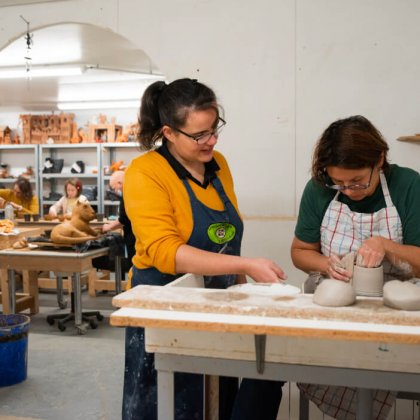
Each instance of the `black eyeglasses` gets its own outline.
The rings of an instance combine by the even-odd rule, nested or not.
[[[220,117],[219,117],[217,121],[218,124],[217,127],[209,131],[195,135],[192,135],[185,132],[177,128],[173,127],[170,127],[174,130],[178,132],[195,141],[199,145],[205,144],[213,136],[217,138],[222,130],[226,124],[226,121]]]
[[[325,186],[328,188],[339,191],[343,191],[349,189],[349,190],[353,190],[355,191],[368,189],[370,186],[374,168],[372,168],[370,175],[369,180],[367,184],[355,184],[347,185],[327,184],[326,182]]]

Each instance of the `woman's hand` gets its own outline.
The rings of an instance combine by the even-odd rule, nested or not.
[[[327,263],[327,270],[326,272],[329,278],[343,281],[348,282],[350,279],[351,273],[349,273],[341,266],[341,262],[339,257],[335,254],[331,254],[328,258]]]
[[[4,198],[0,197],[0,208],[4,208],[5,204],[6,204],[6,200]]]
[[[379,266],[384,258],[386,252],[384,243],[385,239],[379,236],[375,237],[371,237],[363,242],[361,248],[358,250],[357,263],[359,265],[370,268]],[[362,261],[358,262],[360,258]]]
[[[23,206],[13,202],[10,202],[10,203],[14,209],[18,211],[22,211],[23,207]]]
[[[105,223],[102,227],[102,232],[105,233],[111,231],[113,227],[112,224],[108,223],[106,225]]]
[[[262,258],[253,258],[248,260],[249,266],[247,267],[246,274],[250,276],[253,280],[257,282],[270,283],[277,283],[287,279],[287,277],[283,270],[274,262],[268,259]]]

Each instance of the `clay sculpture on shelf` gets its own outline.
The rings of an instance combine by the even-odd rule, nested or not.
[[[88,202],[79,202],[79,200],[73,209],[70,221],[66,221],[54,227],[51,232],[51,241],[56,244],[74,245],[97,239],[99,233],[93,229],[88,223],[96,218],[96,213]]]

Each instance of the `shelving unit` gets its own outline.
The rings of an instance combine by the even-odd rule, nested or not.
[[[106,200],[106,193],[109,188],[109,180],[111,175],[106,173],[105,170],[107,167],[111,166],[113,162],[123,161],[125,166],[135,157],[141,153],[137,142],[129,142],[125,143],[102,143],[100,144],[102,160],[102,185],[101,192],[102,194],[99,199],[103,206],[102,211],[107,216],[118,214],[118,210],[119,200]]]
[[[0,163],[7,163],[12,177],[6,178],[0,178],[0,184],[4,184],[5,188],[10,188],[18,176],[24,172],[28,166],[32,166],[34,175],[30,180],[34,187],[34,193],[38,197],[41,217],[47,211],[48,207],[57,201],[56,199],[49,200],[45,198],[52,192],[63,195],[65,181],[70,178],[79,178],[85,186],[97,187],[97,200],[89,200],[98,212],[103,213],[107,216],[118,214],[119,200],[105,200],[105,196],[109,182],[110,174],[105,174],[105,169],[121,159],[126,167],[134,157],[141,153],[136,142],[127,143],[91,143],[69,144],[42,144],[0,145]],[[64,159],[64,164],[61,173],[43,173],[46,157],[53,159]],[[85,165],[84,174],[71,173],[71,167],[77,161],[83,161]]]
[[[100,194],[101,184],[100,179],[101,157],[97,143],[84,143],[82,144],[41,144],[39,147],[39,159],[40,197],[40,208],[42,216],[46,210],[44,207],[49,206],[56,202],[56,198],[51,200],[46,199],[48,193],[57,193],[63,196],[64,190],[64,184],[67,179],[76,177],[82,181],[84,187],[89,186],[96,188],[97,194],[96,200],[89,200],[92,205],[96,207],[98,212],[100,212]],[[44,165],[46,158],[57,159],[64,159],[63,170],[59,173],[43,173]],[[71,167],[77,161],[83,161],[86,166],[83,174],[71,173]]]
[[[39,198],[39,191],[40,191],[38,174],[39,172],[38,161],[39,163],[38,154],[38,145],[0,145],[0,163],[8,164],[10,177],[6,178],[0,178],[0,184],[3,184],[7,188],[11,188],[17,177],[25,172],[28,166],[31,166],[33,170],[34,176],[29,179],[33,187],[34,194]]]

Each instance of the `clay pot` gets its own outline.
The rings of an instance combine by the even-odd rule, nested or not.
[[[360,296],[382,296],[383,292],[384,277],[383,272],[383,266],[376,267],[372,268],[362,267],[355,264],[353,271],[352,285],[354,289],[356,294]]]

